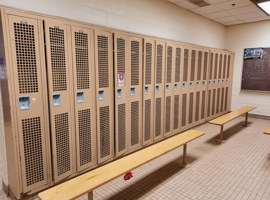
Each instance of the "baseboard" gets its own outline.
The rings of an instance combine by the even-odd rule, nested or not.
[[[252,118],[262,119],[266,120],[270,120],[270,116],[261,115],[255,114],[250,114],[249,112],[248,116]]]

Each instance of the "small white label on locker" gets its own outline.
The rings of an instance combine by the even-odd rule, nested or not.
[[[122,87],[125,86],[125,77],[124,72],[119,72],[118,75],[118,87]]]

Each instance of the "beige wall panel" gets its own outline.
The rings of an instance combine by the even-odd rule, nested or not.
[[[98,164],[109,160],[113,158],[114,154],[114,101],[113,78],[113,34],[107,30],[103,30],[95,29],[95,66],[97,97],[96,95],[97,109],[97,134]]]
[[[155,60],[156,44],[154,39],[149,38],[145,38],[144,41],[144,55],[143,76],[143,145],[146,145],[152,142],[153,142],[154,132],[154,113],[155,91]]]

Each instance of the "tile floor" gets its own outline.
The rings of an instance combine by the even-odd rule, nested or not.
[[[240,126],[245,118],[241,117],[225,125],[224,130],[225,130],[224,137],[227,142],[220,144],[214,141],[218,138],[220,129],[219,126],[205,124],[195,127],[194,129],[203,131],[207,134],[188,144],[188,160],[190,164],[190,168],[181,168],[178,164],[181,160],[182,148],[177,149],[138,168],[132,171],[134,178],[124,181],[122,176],[95,190],[94,195],[94,200],[122,200],[149,199],[205,200],[270,200],[270,136],[262,133],[270,125],[270,121],[260,119],[250,118],[249,127]],[[0,200],[10,200],[0,189]],[[88,196],[83,196],[79,200],[86,200]]]

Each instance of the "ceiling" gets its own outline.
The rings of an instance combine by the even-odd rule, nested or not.
[[[227,26],[229,25],[233,25],[253,22],[266,20],[270,20],[270,16],[268,15],[253,3],[249,0],[202,0],[188,0],[166,0],[188,10],[210,19]],[[210,4],[202,7],[196,5],[196,1],[199,4],[203,3],[204,4]]]

